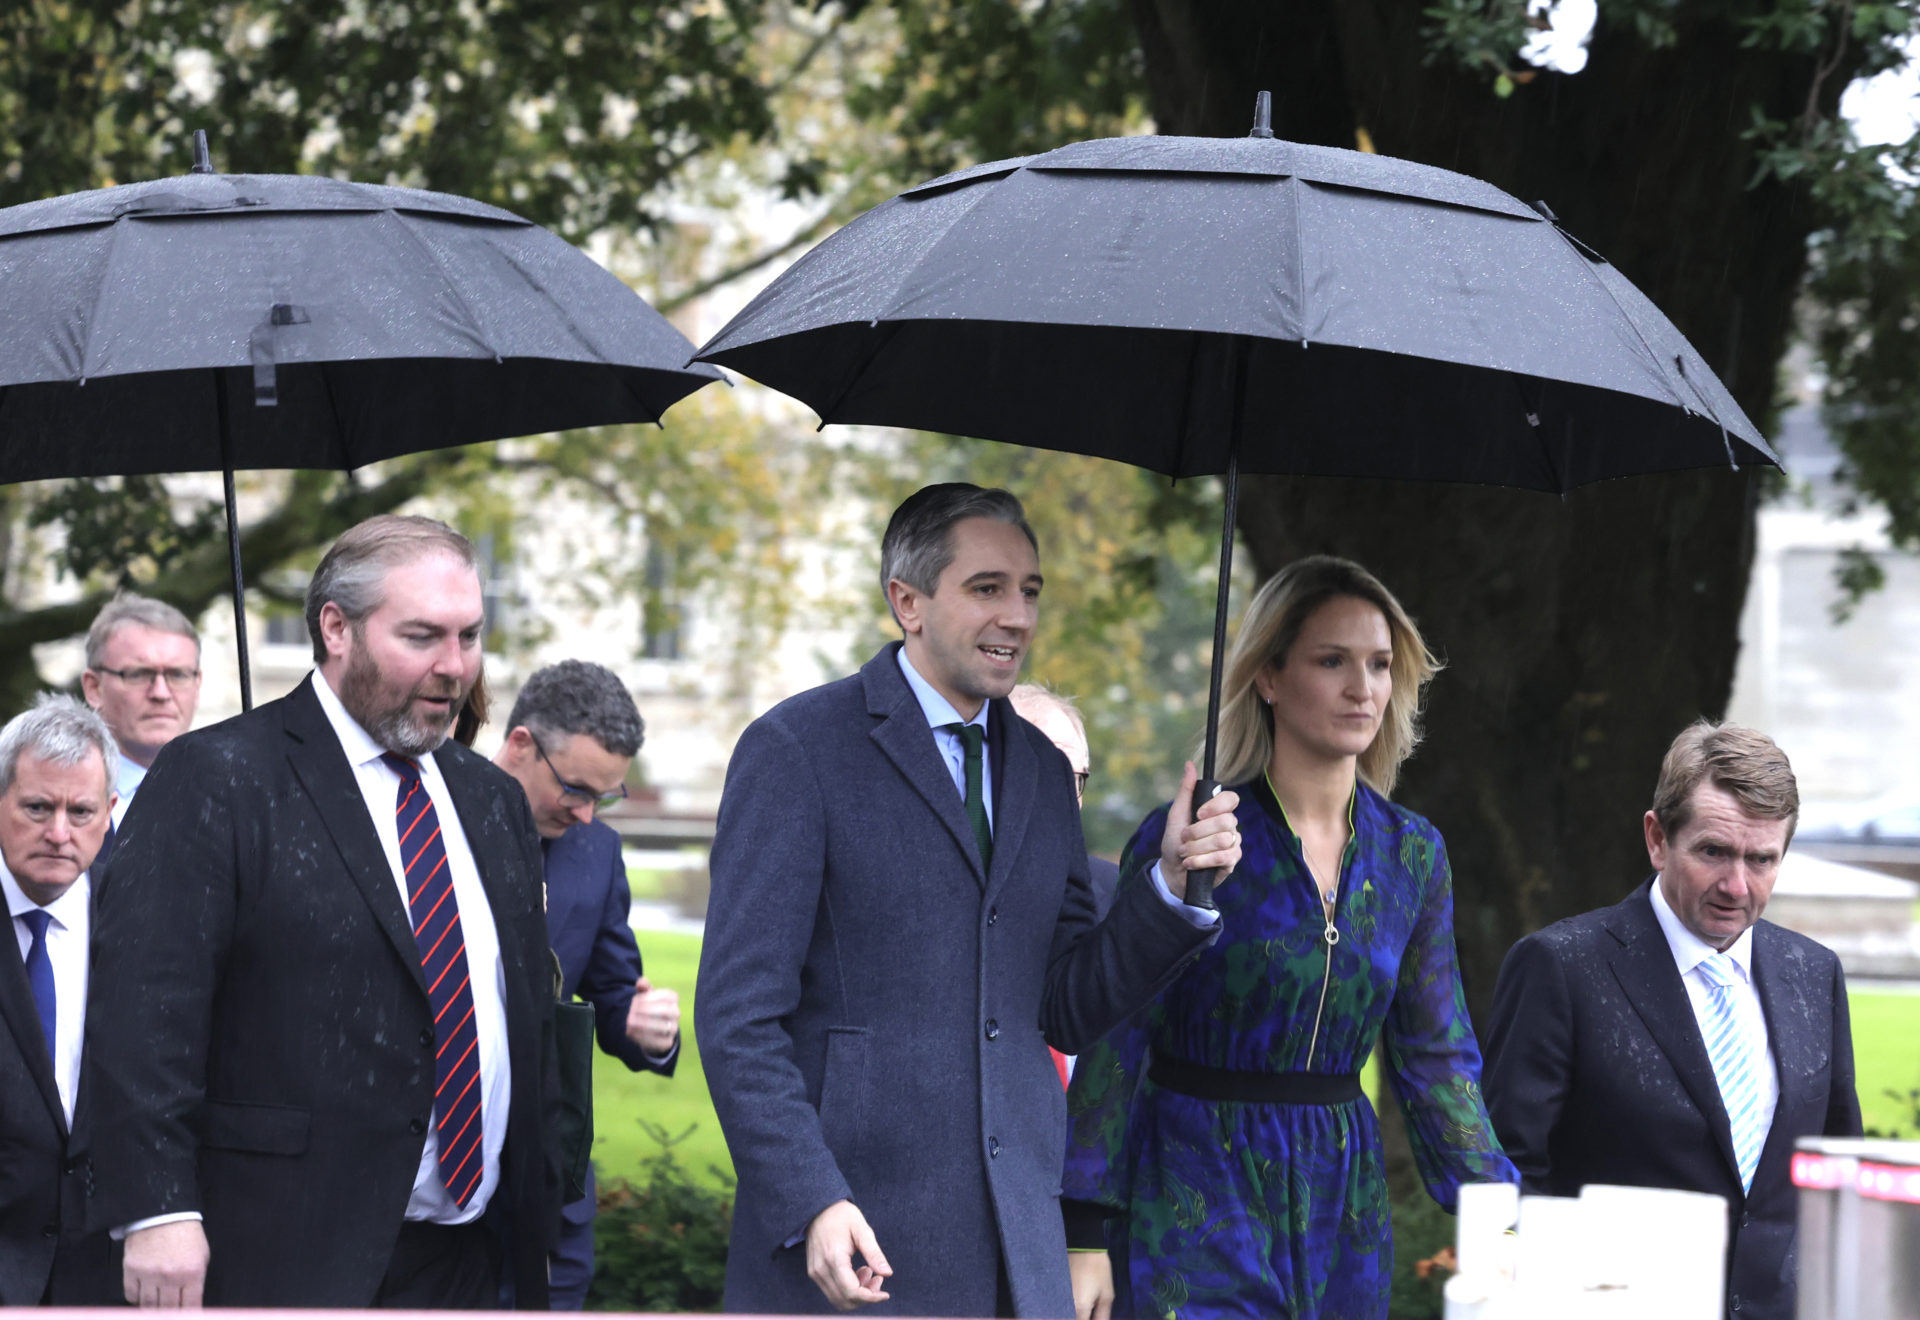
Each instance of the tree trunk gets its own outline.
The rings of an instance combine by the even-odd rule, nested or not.
[[[1409,765],[1398,796],[1431,818],[1447,837],[1455,878],[1457,934],[1470,1005],[1485,1008],[1504,952],[1522,934],[1554,919],[1619,900],[1648,871],[1639,829],[1666,745],[1688,721],[1724,711],[1734,671],[1757,499],[1754,474],[1717,471],[1612,482],[1559,499],[1529,492],[1392,482],[1257,478],[1242,485],[1240,531],[1262,577],[1306,552],[1343,553],[1369,566],[1399,595],[1449,666],[1432,687],[1425,748]],[[1599,249],[1658,304],[1719,369],[1744,408],[1765,426],[1813,218],[1802,195],[1771,181],[1752,188],[1753,152],[1741,138],[1756,104],[1773,120],[1798,120],[1815,80],[1815,60],[1747,48],[1719,5],[1695,2],[1667,10],[1680,39],[1656,51],[1630,31],[1600,26],[1581,74],[1542,73],[1503,102],[1483,75],[1430,56],[1422,7],[1397,0],[1320,0],[1278,7],[1253,0],[1133,0],[1160,132],[1231,136],[1247,132],[1256,90],[1274,90],[1277,135],[1351,148],[1363,126],[1381,151],[1480,176],[1526,200],[1545,199],[1571,232]],[[1813,101],[1830,113],[1852,70],[1841,66],[1818,89]]]

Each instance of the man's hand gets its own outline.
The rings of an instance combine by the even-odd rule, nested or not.
[[[1076,1320],[1110,1320],[1115,1295],[1111,1261],[1106,1251],[1075,1251],[1069,1253],[1069,1269]]]
[[[891,1295],[881,1289],[880,1284],[892,1271],[861,1211],[849,1200],[838,1201],[820,1212],[809,1224],[806,1236],[807,1273],[837,1310],[848,1311],[859,1306],[888,1300]],[[852,1262],[856,1252],[865,1263],[856,1268]]]
[[[1161,875],[1174,897],[1185,899],[1188,870],[1219,870],[1216,883],[1226,880],[1241,858],[1241,841],[1234,812],[1239,802],[1236,793],[1225,790],[1201,805],[1196,817],[1191,800],[1199,777],[1191,761],[1185,765],[1181,786],[1171,803],[1162,840]]]
[[[203,1303],[203,1290],[210,1254],[202,1222],[195,1220],[180,1220],[127,1233],[124,1246],[123,1285],[126,1302],[145,1308],[200,1308]]]
[[[674,989],[655,989],[643,975],[636,983],[636,992],[630,1004],[626,1027],[626,1035],[651,1057],[660,1058],[670,1053],[680,1033],[681,1015],[679,996]]]

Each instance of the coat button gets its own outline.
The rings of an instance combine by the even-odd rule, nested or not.
[[[409,1130],[412,1134],[419,1135],[426,1131],[426,1123],[424,1119],[417,1117],[409,1121]]]
[[[44,1225],[41,1231],[42,1237],[51,1239],[59,1237],[59,1229],[57,1224]]]
[[[997,1039],[1000,1030],[996,1019],[990,1019],[986,1021],[984,1030],[986,1038],[990,1041]]]
[[[987,925],[991,926],[995,924],[997,920],[997,907],[990,909],[987,918]]]
[[[420,1034],[420,1043],[422,1047],[430,1049],[434,1047],[436,1038],[435,1031],[433,1027],[426,1027]]]
[[[63,1173],[71,1175],[80,1171],[84,1162],[78,1156],[66,1159],[62,1166]]]
[[[1742,1300],[1739,1295],[1735,1294],[1730,1301],[1730,1310],[1737,1313],[1742,1309]]]
[[[1000,1144],[995,1137],[989,1137],[989,1150],[990,1158],[996,1158],[1000,1152]]]

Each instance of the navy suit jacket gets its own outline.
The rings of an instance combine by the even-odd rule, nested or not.
[[[9,917],[0,934],[0,1088],[0,1224],[0,1306],[36,1306],[49,1296],[58,1305],[107,1305],[121,1300],[118,1270],[113,1266],[106,1234],[85,1234],[86,1198],[91,1180],[83,1146],[87,1109],[85,1086],[77,1097],[74,1131],[70,1133],[33,997]]]
[[[550,941],[561,966],[564,997],[577,997],[595,1007],[599,1047],[635,1071],[648,1070],[671,1076],[679,1055],[655,1064],[626,1034],[626,1019],[643,964],[629,921],[631,897],[618,833],[603,822],[595,820],[574,826],[557,839],[545,841],[546,912]]]
[[[1122,892],[1108,921],[1096,925],[1074,787],[1065,757],[1003,701],[990,702],[988,739],[995,799],[991,868],[983,868],[962,801],[919,704],[899,668],[891,645],[854,676],[793,697],[748,726],[730,762],[711,862],[712,888],[695,1009],[702,1059],[739,1180],[727,1268],[726,1307],[756,1313],[827,1313],[828,1303],[806,1274],[803,1245],[789,1246],[824,1207],[848,1198],[861,1209],[894,1270],[890,1299],[865,1314],[993,1315],[1001,1267],[1018,1316],[1073,1315],[1059,1198],[1067,1114],[1048,1044],[1076,1053],[1150,999],[1210,938],[1143,884]]]
[[[1482,1086],[1496,1131],[1529,1192],[1571,1197],[1588,1183],[1674,1188],[1722,1195],[1730,1205],[1727,1300],[1741,1320],[1793,1320],[1798,1199],[1788,1173],[1794,1142],[1803,1135],[1860,1135],[1845,980],[1835,954],[1810,939],[1763,920],[1754,927],[1753,971],[1781,1087],[1775,1114],[1750,1191],[1741,1189],[1730,1129],[1706,1047],[1666,938],[1651,907],[1649,881],[1616,906],[1570,918],[1522,939],[1508,954],[1496,985]]]

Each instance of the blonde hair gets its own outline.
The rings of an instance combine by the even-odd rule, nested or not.
[[[1307,619],[1323,604],[1340,597],[1356,598],[1378,607],[1387,622],[1392,645],[1392,690],[1377,735],[1358,759],[1358,775],[1380,794],[1390,796],[1400,769],[1420,741],[1419,720],[1426,686],[1441,666],[1396,598],[1362,566],[1342,558],[1322,555],[1305,558],[1283,568],[1260,588],[1247,610],[1226,659],[1218,734],[1218,778],[1227,785],[1248,782],[1266,771],[1273,753],[1272,718],[1253,683],[1257,674],[1268,665],[1282,666]]]

